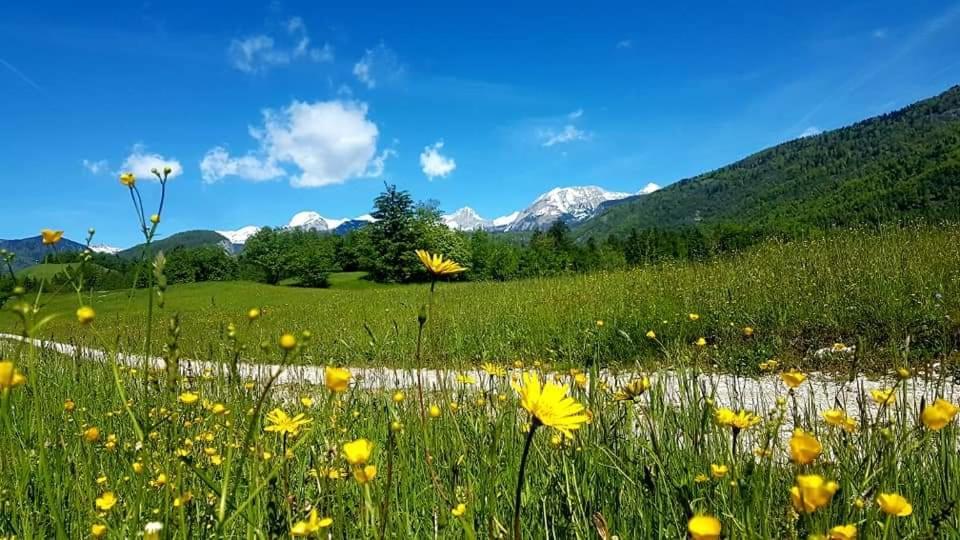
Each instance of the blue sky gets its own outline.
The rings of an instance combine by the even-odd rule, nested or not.
[[[60,228],[79,241],[89,226],[98,228],[97,242],[127,247],[138,239],[128,195],[115,176],[123,168],[148,166],[156,156],[179,164],[161,232],[285,224],[294,213],[310,209],[335,218],[364,214],[386,180],[411,191],[417,199],[437,199],[448,212],[468,204],[490,219],[526,206],[539,194],[555,186],[595,184],[612,190],[637,191],[651,181],[662,185],[721,166],[760,149],[811,132],[839,127],[935,95],[960,81],[960,2],[912,1],[674,3],[653,7],[641,3],[527,2],[387,2],[381,4],[298,2],[9,2],[0,7],[0,217],[0,238],[34,236],[41,227]],[[144,181],[141,186],[150,199],[158,187]]]

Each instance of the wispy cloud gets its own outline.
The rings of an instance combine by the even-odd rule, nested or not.
[[[814,136],[823,133],[821,129],[815,126],[811,126],[806,128],[803,132],[800,133],[799,137],[804,138]]]
[[[46,95],[46,90],[32,79],[25,74],[16,67],[2,58],[0,58],[0,65],[2,65],[16,76],[22,81],[36,90]]]
[[[108,171],[108,162],[104,160],[91,161],[86,159],[82,159],[82,164],[91,174],[98,175]]]
[[[362,57],[354,64],[353,73],[356,78],[370,90],[381,83],[394,81],[403,76],[405,70],[394,51],[382,42],[372,49],[367,49]]]
[[[331,62],[334,56],[332,47],[328,44],[318,47],[313,46],[304,21],[299,17],[292,17],[284,24],[284,31],[278,39],[266,34],[259,34],[232,40],[228,49],[228,54],[233,67],[246,73],[262,73],[276,66],[287,65],[297,60],[306,60],[316,62]]]
[[[591,133],[582,130],[571,124],[568,124],[558,131],[548,129],[542,131],[540,135],[543,140],[542,146],[549,147],[559,144],[563,144],[578,141],[588,140],[592,137]]]

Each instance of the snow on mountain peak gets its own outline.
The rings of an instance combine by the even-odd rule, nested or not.
[[[472,230],[489,228],[491,224],[488,220],[483,219],[476,211],[469,207],[464,207],[451,214],[444,215],[440,218],[449,228],[457,230]]]
[[[90,245],[90,250],[96,253],[100,253],[112,255],[116,254],[123,250],[119,248],[103,244]]]
[[[492,221],[493,227],[505,227],[513,223],[519,217],[520,213],[519,211],[515,211],[507,215],[496,218]]]
[[[251,237],[261,230],[260,226],[249,225],[236,230],[215,231],[219,234],[228,239],[231,244],[244,244]]]

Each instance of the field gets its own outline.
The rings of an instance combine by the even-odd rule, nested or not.
[[[704,263],[673,263],[625,272],[503,283],[439,283],[432,297],[428,285],[374,286],[355,275],[337,275],[327,290],[233,282],[173,286],[166,290],[156,316],[153,351],[167,359],[206,358],[221,366],[195,377],[181,376],[175,365],[145,370],[120,353],[143,353],[146,291],[41,295],[27,315],[29,335],[104,349],[103,361],[65,355],[34,345],[0,339],[0,537],[33,538],[574,538],[960,538],[960,487],[955,374],[960,290],[960,228],[952,226],[841,232],[810,242],[770,243],[745,253]],[[235,377],[231,362],[340,366],[315,384],[275,384],[284,370],[254,378]],[[371,366],[470,368],[441,384],[365,384]],[[829,400],[818,385],[864,371],[879,379],[875,385],[829,383]],[[16,300],[3,312],[3,330],[21,334]],[[744,377],[763,373],[770,392],[749,392]],[[78,323],[78,301],[93,307]],[[809,378],[795,367],[829,373]]]

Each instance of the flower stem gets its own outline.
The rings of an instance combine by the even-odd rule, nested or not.
[[[531,445],[536,429],[541,425],[538,419],[534,417],[527,435],[524,445],[518,475],[518,480],[515,493],[514,506],[513,526],[514,540],[521,540],[521,526],[520,521],[521,499],[522,488],[524,484],[525,470]]]

